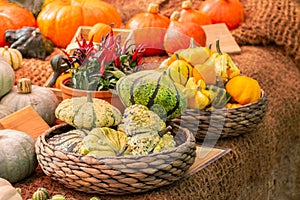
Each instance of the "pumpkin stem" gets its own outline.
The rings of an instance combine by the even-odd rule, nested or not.
[[[148,13],[157,14],[159,12],[159,8],[158,4],[154,3],[150,3],[147,10]]]
[[[191,9],[192,7],[192,2],[189,0],[184,1],[182,3],[182,7],[181,5],[182,9]]]
[[[17,83],[17,92],[20,94],[27,94],[32,92],[32,87],[31,80],[28,78],[22,78],[18,80]]]
[[[216,42],[216,49],[219,55],[222,55],[222,52],[221,52],[219,39],[217,39]]]
[[[171,14],[170,19],[172,21],[178,21],[180,17],[180,12],[179,11],[175,11]]]

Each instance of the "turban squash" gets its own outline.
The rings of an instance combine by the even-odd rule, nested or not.
[[[37,18],[37,23],[40,30],[42,34],[53,42],[55,46],[64,48],[68,45],[75,34],[79,26],[92,26],[97,23],[101,22],[107,24],[114,24],[114,27],[119,28],[122,24],[122,20],[120,15],[116,9],[111,5],[106,2],[99,0],[49,0],[44,2],[43,8],[39,14]]]

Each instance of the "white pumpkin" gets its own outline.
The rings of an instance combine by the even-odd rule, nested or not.
[[[21,195],[17,192],[16,188],[13,187],[10,182],[2,178],[0,178],[0,200],[22,200],[22,199]]]

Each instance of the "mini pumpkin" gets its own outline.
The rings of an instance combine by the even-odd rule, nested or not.
[[[37,161],[35,151],[35,142],[34,138],[27,133],[15,130],[8,129],[0,130],[0,177],[5,179],[12,183],[17,182],[27,177],[34,171],[37,166]]]
[[[17,192],[17,189],[13,187],[11,183],[5,179],[1,178],[0,179],[0,199],[3,200],[22,200],[22,199],[21,195]]]
[[[22,55],[20,51],[16,49],[10,48],[7,46],[0,48],[0,54],[11,66],[14,70],[16,70],[20,68],[22,63]]]
[[[43,87],[34,85],[31,85],[30,79],[24,78],[18,80],[17,85],[13,87],[11,91],[1,99],[1,104],[11,108],[13,112],[17,111],[29,105],[31,105],[35,110],[49,125],[53,125],[56,119],[55,116],[55,110],[58,104],[58,100],[55,94],[48,88]]]
[[[37,22],[42,34],[53,42],[55,46],[59,47],[66,48],[70,42],[77,31],[78,27],[83,26],[92,26],[97,23],[101,22],[107,24],[112,24],[113,22],[115,28],[121,27],[122,23],[121,17],[117,10],[113,6],[106,2],[101,0],[87,0],[83,1],[63,0],[52,0],[48,1],[45,1],[43,8],[39,14],[37,18]]]
[[[242,3],[238,0],[207,0],[202,2],[201,2],[200,6],[199,11],[208,15],[211,19],[213,24],[220,23],[225,23],[230,31],[236,28],[242,23],[244,22],[245,16],[244,8]]]
[[[181,49],[187,49],[190,45],[190,39],[193,38],[195,42],[195,45],[200,46],[205,46],[206,44],[206,35],[203,28],[199,25],[195,23],[191,22],[180,22],[178,21],[180,17],[180,12],[178,11],[174,11],[176,12],[173,12],[170,18],[171,21],[164,37],[164,43],[163,41],[165,51],[170,54],[172,54],[177,51]]]
[[[147,56],[165,54],[165,52],[163,44],[164,36],[169,25],[170,19],[164,15],[159,13],[159,9],[158,4],[154,3],[150,3],[146,12],[139,13],[130,18],[126,24],[126,28],[129,29],[134,30],[134,38],[137,45],[141,44],[145,45],[145,51],[144,55],[149,55]]]
[[[238,103],[242,105],[248,104],[256,101],[260,99],[261,95],[261,89],[259,84],[258,81],[250,77],[246,76],[239,75],[232,78],[226,83],[225,87],[228,93],[230,94],[233,101]]]
[[[14,71],[8,62],[1,56],[0,57],[0,98],[9,92],[12,88],[14,84],[15,80],[15,75]]]
[[[213,23],[208,15],[203,13],[198,10],[192,8],[193,5],[191,1],[189,0],[185,1],[183,1],[181,6],[180,17],[178,20],[180,22],[191,22],[196,23],[199,25],[208,25]]]
[[[112,26],[113,25],[108,25],[104,23],[99,22],[92,26],[88,34],[88,40],[91,41],[99,43],[101,42],[103,38],[105,38],[107,34],[111,32]]]

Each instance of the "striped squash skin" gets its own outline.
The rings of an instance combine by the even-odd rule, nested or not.
[[[116,89],[119,96],[121,100],[126,107],[136,104],[144,105],[164,119],[166,118],[169,119],[177,117],[181,115],[185,110],[187,105],[187,101],[185,97],[182,92],[176,85],[168,76],[165,72],[160,72],[153,70],[143,70],[127,76],[123,77],[117,82]]]
[[[68,124],[80,129],[86,129],[90,130],[97,127],[107,127],[114,126],[118,125],[121,121],[122,117],[122,113],[116,107],[104,100],[96,98],[92,98],[91,103],[87,97],[74,97],[72,98],[63,100],[57,107],[55,111],[55,116],[59,119],[67,123]]]
[[[187,82],[187,81],[192,75],[192,71],[193,69],[191,65],[185,61],[183,60],[174,60],[169,66],[166,71],[167,75],[175,82],[179,83],[185,86]]]
[[[217,108],[221,108],[225,107],[227,102],[228,102],[231,97],[229,93],[223,88],[218,87],[213,85],[208,85],[207,88],[210,94],[211,103],[212,107]]]
[[[82,141],[84,137],[88,135],[89,131],[87,130],[83,130],[75,129],[68,131],[68,132],[56,135],[48,139],[48,144],[52,145],[56,148],[55,149],[69,152],[76,153],[80,153],[80,149],[82,145]]]
[[[0,48],[0,55],[10,64],[14,71],[20,68],[22,63],[22,55],[20,51],[16,49],[11,48],[7,48],[9,47],[7,46]]]

